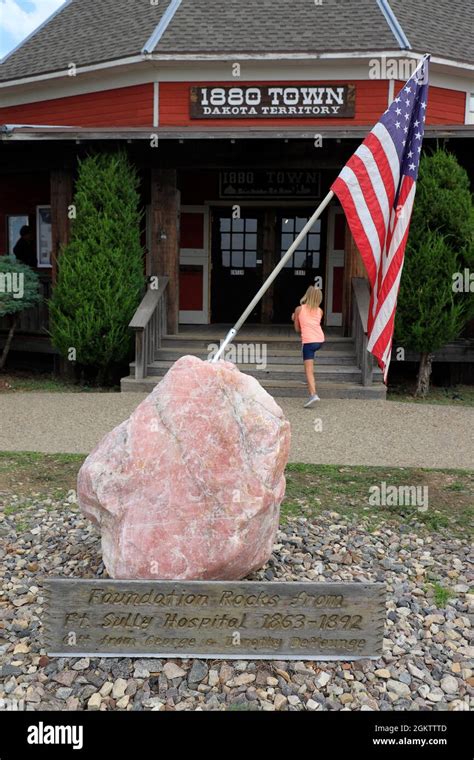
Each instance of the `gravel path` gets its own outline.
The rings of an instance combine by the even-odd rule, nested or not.
[[[469,543],[445,533],[430,534],[403,526],[395,531],[386,526],[372,533],[365,531],[357,520],[350,522],[335,512],[324,512],[315,525],[304,518],[294,518],[281,528],[269,565],[249,577],[254,580],[319,581],[385,581],[387,590],[387,614],[383,656],[377,661],[365,660],[349,663],[279,662],[80,658],[48,659],[41,647],[41,622],[44,602],[39,578],[50,575],[68,577],[103,577],[99,535],[70,502],[28,497],[12,498],[0,493],[0,577],[3,590],[0,614],[0,710],[16,708],[31,710],[214,710],[240,709],[272,711],[361,710],[445,710],[464,711],[474,707],[473,646],[469,645],[471,634],[468,606],[474,597],[469,591],[474,576],[469,561]],[[449,590],[449,598],[438,609],[433,596],[434,582]]]
[[[291,461],[312,463],[474,469],[474,408],[433,405],[421,405],[397,402],[352,400],[323,400],[315,409],[303,409],[301,399],[277,399],[290,420],[292,427]],[[145,395],[128,393],[29,393],[1,394],[0,399],[0,451],[35,451],[47,453],[89,453],[105,433],[128,417]]]

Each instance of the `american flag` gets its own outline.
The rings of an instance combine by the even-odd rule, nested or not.
[[[371,295],[368,322],[368,350],[377,358],[386,382],[390,361],[397,299],[415,194],[423,139],[427,105],[429,56],[425,56],[421,63],[364,141],[347,163],[331,187],[339,199],[346,215],[347,221],[366,268],[371,287]]]

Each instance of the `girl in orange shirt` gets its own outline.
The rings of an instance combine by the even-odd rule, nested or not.
[[[320,399],[316,391],[314,371],[314,353],[321,348],[325,340],[325,336],[321,327],[323,312],[320,306],[322,299],[322,291],[314,286],[310,286],[301,300],[300,305],[292,315],[296,332],[301,333],[304,366],[310,397],[303,407],[309,408]]]

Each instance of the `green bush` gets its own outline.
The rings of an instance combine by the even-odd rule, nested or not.
[[[395,342],[406,349],[418,352],[420,357],[416,395],[425,396],[428,392],[433,352],[459,336],[473,312],[472,294],[453,292],[453,277],[465,267],[473,266],[474,260],[474,211],[468,175],[453,155],[439,148],[431,155],[422,157],[417,189],[399,294],[395,325]]]
[[[72,221],[70,243],[64,248],[59,259],[58,279],[50,304],[52,342],[64,358],[74,356],[78,364],[93,370],[99,383],[109,379],[112,366],[126,359],[130,353],[131,337],[128,324],[139,303],[144,285],[144,278],[140,232],[142,215],[138,190],[139,181],[135,170],[129,163],[125,153],[92,155],[80,162],[74,198],[75,217]]]

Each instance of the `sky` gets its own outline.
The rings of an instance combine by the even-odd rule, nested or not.
[[[64,0],[0,0],[0,59],[16,46],[35,29],[59,7],[63,4]]]

